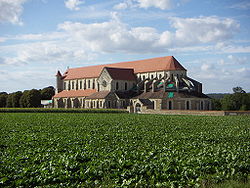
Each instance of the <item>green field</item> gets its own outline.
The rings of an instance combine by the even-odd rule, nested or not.
[[[192,187],[199,186],[206,187],[226,181],[235,181],[241,183],[249,181],[250,169],[250,116],[228,117],[176,116],[154,115],[81,113],[0,113],[0,186],[21,187],[35,186],[50,187],[54,186],[73,187],[97,187],[101,186],[108,187],[149,187]]]

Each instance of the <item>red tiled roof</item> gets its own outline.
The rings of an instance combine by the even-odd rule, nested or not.
[[[107,96],[112,92],[108,91],[104,90],[106,91],[102,91],[94,93],[91,95],[85,98],[88,99],[103,99],[107,97]]]
[[[142,60],[125,62],[101,65],[89,66],[85,67],[68,69],[66,73],[64,73],[65,76],[65,80],[75,79],[80,78],[97,78],[101,72],[104,67],[123,68],[134,69],[134,73],[141,73],[148,72],[161,71],[166,70],[164,71],[175,70],[187,70],[172,56],[164,56],[166,57],[161,57]]]
[[[136,80],[136,78],[134,74],[134,70],[132,69],[116,68],[109,67],[105,67],[108,72],[110,75],[112,79],[117,80]]]
[[[53,98],[57,98],[70,97],[86,97],[91,95],[92,94],[96,92],[96,90],[94,89],[87,89],[85,90],[64,90],[60,92],[53,96]]]

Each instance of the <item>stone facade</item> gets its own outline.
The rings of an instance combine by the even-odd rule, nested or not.
[[[187,71],[173,56],[169,57],[157,58],[146,60],[113,64],[102,66],[96,66],[77,69],[68,69],[63,75],[58,71],[56,76],[57,84],[57,94],[53,97],[54,107],[57,108],[126,108],[131,112],[140,112],[147,109],[154,110],[211,110],[211,99],[202,93],[202,84],[199,82],[187,76]]]

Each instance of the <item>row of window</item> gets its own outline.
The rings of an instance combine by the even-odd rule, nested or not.
[[[147,78],[153,79],[155,76],[153,74],[149,77],[145,75],[139,77],[140,80],[145,80]],[[183,77],[183,74],[178,75],[180,74],[171,74],[170,76],[171,80],[174,80],[174,76],[176,76],[178,78]],[[160,79],[161,77],[162,79],[162,74],[157,75],[159,76],[156,75],[156,78]]]
[[[190,101],[186,101],[185,106],[186,110],[190,110],[191,108],[191,102]],[[172,101],[168,101],[168,108],[169,110],[173,110],[174,108],[173,109],[173,105]],[[200,110],[204,110],[204,103],[202,100],[200,103]]]
[[[104,107],[109,108],[116,108],[118,106],[118,102],[117,101],[113,101],[113,102],[108,100],[107,101],[103,103],[103,101],[86,101],[85,106],[86,104],[86,108],[106,108]],[[125,101],[120,101],[120,106],[118,107],[124,108],[125,106]]]
[[[68,81],[68,85],[65,81],[64,84],[64,89],[72,90],[77,89],[75,90],[82,89],[97,89],[98,88],[99,90],[99,84],[97,84],[97,88],[96,87],[95,81],[94,83],[93,81],[91,85],[91,81],[89,79],[87,83],[85,81],[84,83],[81,81],[79,81],[79,86],[77,81],[75,85],[75,81],[69,82]]]
[[[74,81],[73,82],[69,82],[68,85],[65,81],[64,83],[64,87],[65,91],[66,89],[70,90],[73,89],[71,90],[77,89],[75,90],[82,89],[96,89],[96,85],[95,82],[92,82],[92,85],[89,79],[86,85],[86,82],[83,83],[82,81],[79,81],[79,86],[77,82],[76,81],[76,85]],[[118,89],[122,86],[118,83],[120,82],[116,82],[116,90],[120,90]],[[124,84],[124,90],[127,90],[128,88],[128,84],[126,81]],[[99,85],[97,82],[97,87],[99,90]]]
[[[128,83],[126,81],[124,84],[124,90],[127,90],[128,88]],[[119,82],[116,82],[116,90],[119,90]]]

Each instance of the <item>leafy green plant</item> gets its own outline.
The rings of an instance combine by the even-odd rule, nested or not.
[[[20,113],[0,113],[0,186],[19,187],[50,186],[59,185],[65,187],[137,187],[197,187],[209,184],[218,184],[225,181],[232,180],[243,182],[248,181],[250,169],[250,141],[250,116],[230,116],[222,117],[142,115],[121,113]]]

